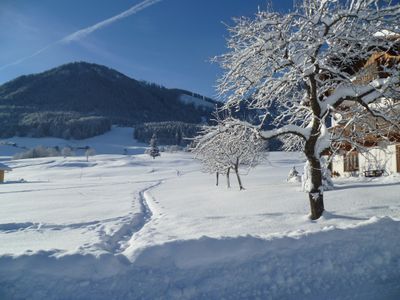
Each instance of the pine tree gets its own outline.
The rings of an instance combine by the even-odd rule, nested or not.
[[[149,146],[150,146],[149,155],[155,159],[155,157],[160,156],[160,152],[158,147],[157,144],[157,138],[155,134],[154,133],[150,141]]]

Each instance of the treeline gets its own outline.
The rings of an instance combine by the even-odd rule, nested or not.
[[[168,145],[178,145],[183,146],[188,144],[191,142],[190,139],[196,136],[199,132],[201,128],[201,125],[197,124],[188,123],[173,121],[169,122],[161,122],[145,123],[141,125],[136,126],[134,132],[134,138],[141,142],[148,143],[155,133],[159,144]]]
[[[57,147],[51,147],[37,146],[37,147],[30,149],[27,150],[23,152],[18,153],[13,156],[13,159],[25,159],[34,158],[49,157],[53,157],[60,156],[61,152],[59,148]]]
[[[1,118],[0,125],[2,125],[2,129],[0,132],[1,137],[21,136],[38,137],[57,137],[67,139],[83,139],[105,133],[111,129],[111,122],[108,118],[96,116],[82,116],[81,114],[73,112],[34,112],[32,113],[24,113],[19,115],[11,114],[3,114],[3,118]]]

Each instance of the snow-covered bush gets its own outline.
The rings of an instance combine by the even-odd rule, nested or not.
[[[330,160],[325,157],[321,157],[322,177],[322,183],[324,191],[333,190],[334,188],[334,184],[332,180],[332,173],[330,169],[329,168]]]
[[[333,190],[334,188],[334,184],[332,180],[332,177],[330,169],[326,167],[324,167],[322,175],[323,175],[323,179],[322,181],[324,190],[326,191],[329,190]]]
[[[321,165],[322,169],[322,191],[333,190],[334,188],[334,184],[332,180],[331,172],[327,165],[327,164],[324,163]],[[312,188],[312,184],[310,178],[310,168],[308,162],[306,162],[303,173],[301,177],[302,186],[302,190],[305,192],[309,192]]]
[[[300,176],[298,171],[296,169],[294,165],[293,167],[290,171],[287,178],[287,182],[293,182],[293,183],[297,182],[301,182],[301,176]]]
[[[72,149],[70,148],[72,147],[64,147],[61,151],[61,155],[65,157],[72,156],[74,156],[75,155]]]

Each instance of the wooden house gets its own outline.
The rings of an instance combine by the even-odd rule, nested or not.
[[[3,183],[4,182],[5,174],[6,171],[11,171],[12,169],[4,164],[0,163],[0,183]]]
[[[345,116],[344,118],[332,121],[332,133],[339,132],[344,136],[350,136],[350,132],[359,132],[363,140],[355,138],[355,142],[362,146],[362,150],[355,150],[350,143],[342,143],[337,152],[332,159],[331,170],[333,175],[340,176],[347,176],[358,175],[370,177],[388,174],[400,173],[400,129],[400,122],[397,128],[381,119],[370,116],[366,117],[347,132],[344,124],[351,116],[353,103],[344,101],[339,108],[341,116]],[[384,78],[388,76],[385,73],[385,66],[392,66],[396,64],[400,64],[400,35],[392,36],[388,37],[396,41],[393,48],[375,52],[370,58],[360,64],[354,76],[353,83],[365,84],[377,78]],[[396,107],[390,112],[400,116],[400,99],[384,99],[392,107]],[[372,128],[387,129],[385,136],[381,136],[374,134]]]

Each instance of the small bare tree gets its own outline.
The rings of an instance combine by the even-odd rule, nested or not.
[[[331,117],[344,103],[351,103],[361,111],[392,123],[391,114],[385,114],[383,106],[373,105],[385,99],[395,99],[399,94],[399,64],[384,64],[375,75],[362,81],[357,80],[357,76],[370,58],[378,52],[392,53],[399,44],[400,5],[391,1],[357,0],[339,1],[305,0],[292,12],[283,14],[271,11],[259,12],[254,19],[240,18],[236,20],[236,25],[229,29],[228,47],[230,51],[217,59],[225,71],[218,85],[220,96],[226,99],[226,109],[239,108],[243,102],[247,101],[250,108],[264,111],[260,124],[252,127],[262,139],[267,139],[284,135],[290,137],[286,139],[291,148],[299,144],[308,160],[310,184],[307,185],[312,219],[318,219],[324,211],[321,158],[321,153],[332,144],[332,140],[329,125]],[[233,120],[226,126],[252,126],[238,120]],[[266,122],[274,125],[276,129],[270,130],[263,129]],[[357,115],[353,121],[357,124]],[[392,36],[388,38],[389,31]]]
[[[195,153],[195,157],[201,161],[206,172],[217,174],[217,186],[218,184],[218,175],[222,173],[226,174],[228,187],[230,186],[229,176],[230,170],[234,171],[237,179],[240,190],[244,189],[240,175],[239,170],[241,166],[249,169],[255,167],[264,158],[266,149],[266,143],[255,134],[251,127],[239,126],[231,126],[232,119],[227,119],[214,126],[208,126],[204,127],[202,133],[195,140],[195,146],[192,151]],[[227,127],[226,123],[230,124]]]
[[[86,159],[87,163],[89,161],[89,157],[92,156],[94,156],[96,153],[95,149],[90,147],[88,147],[85,152]]]

